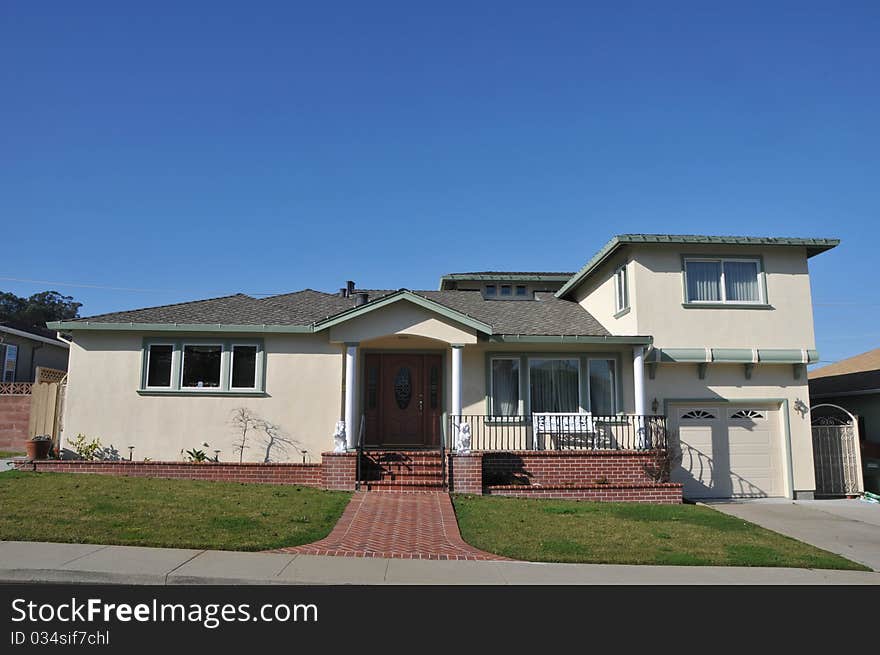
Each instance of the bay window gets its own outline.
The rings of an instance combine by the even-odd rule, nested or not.
[[[685,258],[684,263],[686,303],[759,304],[764,303],[760,261],[756,259],[710,258]]]

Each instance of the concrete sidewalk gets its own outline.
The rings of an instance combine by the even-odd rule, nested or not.
[[[748,584],[880,584],[880,573],[776,568],[635,566],[576,564],[552,564],[506,561],[441,561],[336,557],[284,554],[194,550],[9,541],[0,543],[0,582],[90,583],[113,584],[318,584],[399,585],[414,584]]]

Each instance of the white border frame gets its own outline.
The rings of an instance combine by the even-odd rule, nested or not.
[[[171,342],[162,342],[158,341],[146,343],[145,352],[145,363],[142,383],[143,389],[152,390],[170,390],[174,389],[175,373],[175,361],[177,357],[177,351],[175,343]],[[171,348],[171,364],[169,374],[169,381],[167,386],[149,386],[149,370],[151,354],[151,350],[153,346],[167,346]]]
[[[262,366],[261,361],[262,351],[261,344],[257,342],[240,342],[236,341],[229,344],[229,352],[228,356],[229,360],[228,373],[228,377],[226,389],[230,391],[258,391],[260,388],[260,382],[262,375]],[[252,387],[241,387],[233,386],[234,355],[236,347],[251,347],[255,348],[254,378]]]

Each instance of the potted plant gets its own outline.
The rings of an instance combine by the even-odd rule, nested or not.
[[[52,445],[52,438],[48,435],[37,435],[26,442],[26,451],[28,459],[33,460],[44,460],[48,458]]]

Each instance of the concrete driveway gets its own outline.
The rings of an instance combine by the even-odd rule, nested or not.
[[[792,501],[784,499],[756,499],[748,500],[705,502],[716,510],[747,520],[766,528],[832,552],[880,571],[880,504],[873,504],[855,500],[810,500]]]

